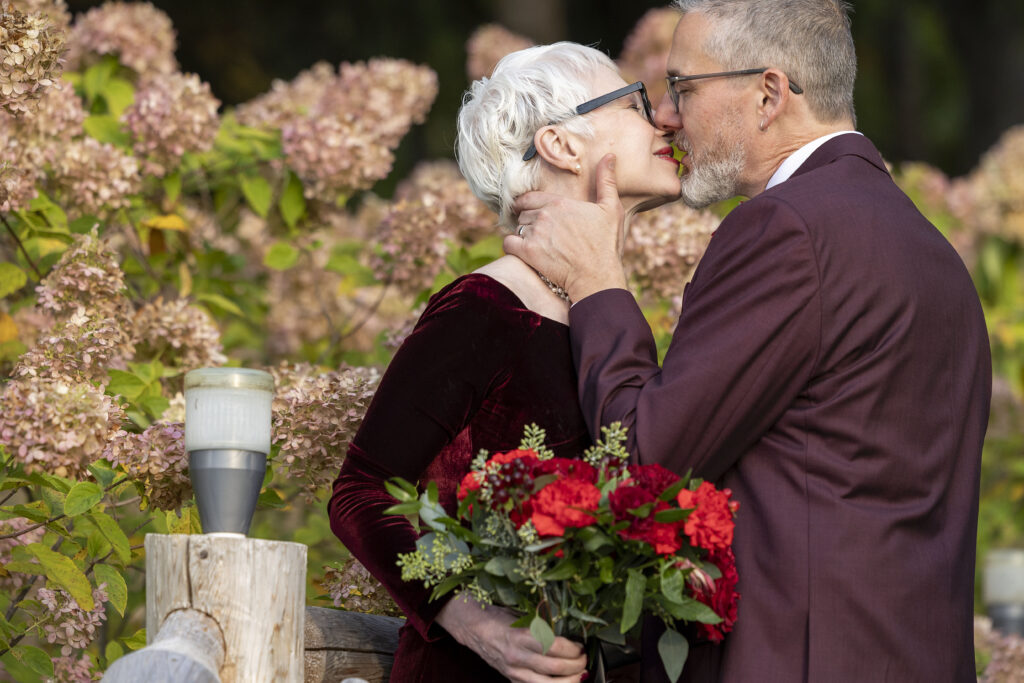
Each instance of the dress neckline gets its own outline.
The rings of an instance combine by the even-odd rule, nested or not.
[[[505,292],[519,305],[516,307],[538,318],[543,322],[547,322],[568,330],[568,325],[562,322],[543,315],[527,307],[520,297],[510,288],[506,285],[493,277],[484,273],[473,272],[462,276],[453,281],[449,286],[456,284],[458,281],[473,278],[483,278]]]

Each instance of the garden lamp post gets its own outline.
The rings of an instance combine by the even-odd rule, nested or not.
[[[274,378],[267,372],[241,368],[204,368],[187,372],[184,382],[186,408],[185,431],[185,446],[189,456],[189,470],[204,533],[218,533],[247,534],[265,474],[271,438],[271,407],[274,391]]]
[[[1014,634],[1024,637],[1024,549],[1001,549],[988,551],[984,572],[983,591],[984,601],[988,615],[992,620],[993,627],[1005,634]]]

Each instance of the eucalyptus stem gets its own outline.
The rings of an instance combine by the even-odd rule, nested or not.
[[[27,261],[32,268],[36,275],[38,280],[42,281],[43,277],[38,268],[28,253],[22,242],[8,221],[6,216],[0,213],[0,221],[2,221],[13,238]]]

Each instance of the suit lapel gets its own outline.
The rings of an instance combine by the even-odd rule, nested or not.
[[[837,136],[827,141],[812,153],[804,163],[794,172],[792,177],[811,171],[831,163],[844,156],[858,156],[888,174],[884,161],[878,151],[866,136],[852,133]]]

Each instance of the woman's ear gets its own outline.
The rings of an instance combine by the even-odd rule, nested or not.
[[[555,125],[548,125],[539,129],[535,135],[534,140],[538,156],[542,157],[547,163],[558,169],[567,171],[578,175],[582,168],[582,161],[583,143],[580,138]]]

